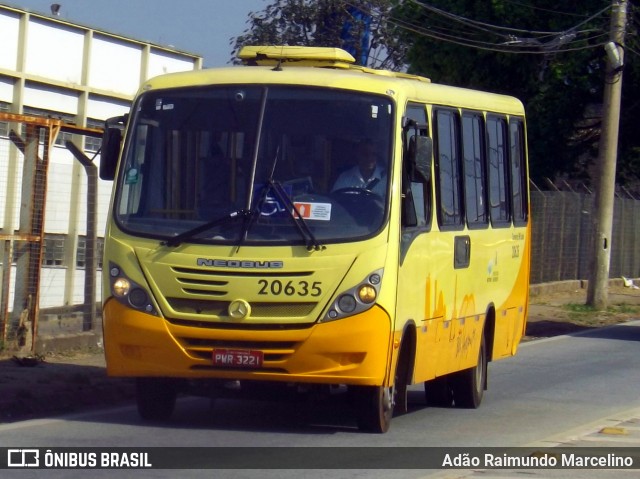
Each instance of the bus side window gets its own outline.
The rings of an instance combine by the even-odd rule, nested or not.
[[[468,228],[482,228],[488,226],[489,216],[487,206],[485,149],[484,144],[484,123],[482,114],[478,112],[471,112],[467,111],[462,114],[462,146],[464,162],[464,177],[465,209]]]
[[[509,123],[510,139],[510,161],[511,169],[512,201],[513,219],[515,225],[523,225],[527,223],[528,217],[528,201],[526,177],[525,152],[524,125],[522,119],[511,118]]]
[[[459,116],[457,111],[449,109],[440,108],[435,111],[435,147],[437,192],[438,218],[440,226],[446,229],[460,229],[462,225],[463,213],[462,204],[461,167],[459,135]]]
[[[489,206],[491,221],[493,226],[509,226],[511,218],[510,204],[511,204],[508,188],[509,180],[508,155],[508,144],[505,118],[492,115],[487,116],[487,138],[489,189]]]
[[[428,137],[426,107],[422,104],[409,104],[407,107],[406,118],[414,121],[419,126],[418,128],[412,127],[407,130],[405,150],[406,157],[403,160],[403,169],[402,190],[406,205],[403,209],[403,226],[410,226],[426,227],[430,226],[431,220],[431,183],[428,178],[416,171],[409,160],[411,149],[416,147],[415,135]]]

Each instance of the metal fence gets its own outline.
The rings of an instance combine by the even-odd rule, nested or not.
[[[41,318],[54,316],[60,325],[65,317],[79,317],[82,330],[89,330],[97,326],[95,308],[97,297],[96,290],[97,244],[95,213],[97,175],[92,161],[69,140],[74,135],[99,137],[102,130],[79,127],[57,119],[0,112],[0,349],[7,347],[28,351],[34,349]],[[84,218],[78,218],[69,211],[73,176],[70,167],[77,160],[86,170],[86,214]],[[84,285],[82,299],[66,298],[62,293],[66,277],[76,277],[78,256],[76,246],[80,241],[79,231],[83,231],[81,256]],[[62,160],[55,145],[63,146],[68,158]],[[64,264],[64,256],[72,257],[71,266]],[[53,293],[43,295],[43,290],[52,289]],[[59,247],[57,243],[68,244],[67,248]]]
[[[571,192],[553,191],[544,192],[532,191],[531,196],[532,224],[532,249],[531,284],[578,279],[588,279],[590,274],[590,264],[593,254],[593,241],[596,215],[595,196]],[[610,277],[614,278],[622,276],[633,278],[640,277],[640,202],[632,199],[616,198],[615,202],[611,246]]]

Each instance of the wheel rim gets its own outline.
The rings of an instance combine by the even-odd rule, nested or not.
[[[394,386],[387,388],[383,388],[382,397],[382,406],[383,412],[386,416],[391,410],[392,412],[395,402],[396,390]]]
[[[486,363],[485,359],[484,346],[484,341],[482,341],[479,354],[478,363],[477,367],[475,369],[475,381],[476,389],[479,394],[482,394],[484,387],[484,382]]]

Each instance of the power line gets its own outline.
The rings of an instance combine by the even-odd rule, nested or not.
[[[532,10],[542,11],[544,12],[562,15],[576,17],[585,17],[585,15],[576,13],[567,12],[563,12],[544,8],[522,3],[514,0],[503,0],[504,2],[512,4],[518,6],[531,9]]]
[[[596,19],[612,7],[609,6],[590,16],[567,30],[551,32],[520,29],[491,24],[474,20],[448,12],[414,0],[408,2],[433,14],[429,18],[430,24],[427,28],[393,16],[386,18],[387,23],[399,28],[436,40],[476,49],[505,53],[526,54],[538,54],[559,53],[598,48],[605,44],[604,38],[608,35],[606,30],[595,28],[579,30],[579,28]],[[368,11],[360,5],[354,5],[347,2],[345,3],[372,16],[383,15],[378,12]],[[484,39],[488,36],[496,37],[493,39]]]
[[[433,32],[417,26],[392,17],[390,17],[387,21],[395,26],[432,39],[462,46],[481,50],[515,54],[547,54],[551,51],[554,53],[562,53],[603,47],[606,41],[600,41],[588,45],[576,47],[552,48],[548,47],[544,49],[544,44],[540,43],[536,43],[534,39],[518,39],[514,37],[508,40],[507,44],[497,44],[493,42],[485,42],[473,41],[468,38]],[[607,33],[603,32],[580,40],[580,42],[592,41],[607,37]],[[572,41],[569,43],[576,43],[579,41]]]

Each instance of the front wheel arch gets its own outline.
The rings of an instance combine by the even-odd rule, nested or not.
[[[401,415],[408,413],[407,394],[407,388],[412,382],[414,371],[415,362],[416,344],[417,338],[414,324],[410,322],[405,327],[400,344],[398,355],[396,362],[395,371],[393,379],[394,383],[394,415]]]

